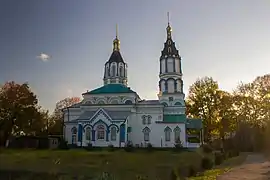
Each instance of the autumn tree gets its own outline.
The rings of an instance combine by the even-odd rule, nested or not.
[[[211,135],[216,129],[216,125],[217,117],[218,113],[216,105],[216,98],[219,87],[217,82],[212,79],[214,78],[208,77],[204,77],[200,79],[199,79],[193,84],[190,86],[189,93],[187,98],[188,112],[187,112],[189,116],[203,119],[204,129],[204,140],[209,141],[211,137]]]
[[[52,134],[57,134],[61,135],[62,134],[63,120],[63,114],[62,110],[65,108],[73,105],[80,102],[82,100],[78,97],[70,97],[63,99],[56,103],[56,106],[52,116],[51,116],[49,124],[49,133]]]
[[[6,140],[12,135],[21,134],[19,133],[29,134],[34,134],[33,128],[39,123],[39,115],[37,109],[37,105],[38,101],[36,96],[30,89],[27,83],[22,84],[18,84],[12,81],[13,82],[8,82],[3,85],[0,89],[0,131],[1,145],[5,145]]]

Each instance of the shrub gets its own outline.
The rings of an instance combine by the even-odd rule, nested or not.
[[[190,165],[189,166],[189,173],[188,177],[191,177],[196,176],[197,172],[197,171],[194,166]]]
[[[224,160],[224,154],[220,152],[216,152],[215,155],[215,165],[220,165]]]
[[[205,153],[212,153],[213,152],[213,148],[209,145],[207,144],[203,144],[202,146],[204,154]]]
[[[59,143],[58,148],[64,150],[68,150],[69,148],[66,140],[65,142],[62,138]]]
[[[84,148],[88,151],[93,150],[93,147],[91,143],[88,143],[86,147]]]
[[[211,169],[213,166],[214,165],[212,160],[208,157],[203,157],[201,163],[201,167],[206,170]]]
[[[147,149],[148,151],[152,151],[153,149],[153,147],[151,143],[148,143],[147,145]]]
[[[170,174],[170,180],[177,180],[178,178],[176,174],[174,169],[173,169]]]
[[[113,151],[115,150],[114,146],[111,144],[109,144],[108,147],[108,151],[112,152]]]
[[[130,142],[128,142],[125,147],[124,150],[127,152],[133,152],[134,150],[133,144]]]

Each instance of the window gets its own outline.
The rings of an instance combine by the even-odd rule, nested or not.
[[[150,129],[147,127],[146,126],[143,130],[144,137],[144,141],[149,141],[150,139]]]
[[[171,141],[171,132],[172,130],[168,127],[166,127],[164,131],[165,133],[165,141]]]
[[[169,97],[169,101],[173,101],[173,97]]]
[[[71,131],[72,131],[72,144],[76,144],[77,142],[77,128],[75,127],[73,127]]]
[[[152,123],[151,122],[152,116],[148,115],[147,118],[147,123],[148,125]]]
[[[131,100],[127,100],[126,99],[125,104],[130,104],[128,105],[132,104],[132,101]]]
[[[116,127],[112,127],[111,130],[111,141],[116,141],[116,137],[117,131]]]
[[[91,141],[91,128],[89,127],[87,127],[85,131],[86,136],[86,140],[89,141]]]
[[[146,123],[146,118],[148,118],[144,115],[140,118],[142,118],[142,124],[145,125]]]
[[[166,72],[174,72],[174,59],[170,58],[168,58],[167,61],[167,69],[168,71]]]
[[[119,74],[120,76],[124,76],[124,74],[123,67],[121,65],[119,69]]]
[[[181,106],[182,104],[180,102],[176,102],[175,105],[176,106]]]
[[[180,141],[180,131],[181,131],[179,127],[177,126],[174,130],[175,142]]]
[[[112,76],[116,76],[116,66],[114,65],[112,65]]]
[[[99,125],[97,128],[97,139],[100,140],[104,140],[105,138],[105,129],[103,125]]]

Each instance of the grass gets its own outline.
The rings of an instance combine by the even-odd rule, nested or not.
[[[241,153],[240,156],[234,157],[229,159],[225,161],[220,165],[210,170],[204,172],[201,176],[189,178],[189,180],[215,180],[217,177],[218,176],[228,171],[234,167],[241,165],[245,160],[248,154],[249,153]]]
[[[182,152],[162,151],[144,152],[125,152],[124,150],[120,150],[112,152],[104,151],[98,152],[94,152],[82,150],[70,150],[66,151],[54,150],[0,150],[0,172],[19,172],[27,174],[29,172],[38,174],[45,179],[45,175],[40,173],[44,173],[53,175],[57,174],[65,177],[64,179],[69,179],[66,177],[78,176],[83,176],[89,179],[97,176],[104,172],[108,172],[115,175],[116,179],[123,180],[129,179],[130,180],[135,179],[138,175],[154,179],[157,177],[161,180],[167,180],[172,170],[176,167],[181,167],[191,165],[197,168],[200,168],[200,163],[202,152],[198,151],[190,152],[186,151]],[[47,179],[53,179],[51,177]]]

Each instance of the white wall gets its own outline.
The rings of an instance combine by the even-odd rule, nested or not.
[[[185,124],[168,124],[156,123],[156,121],[162,121],[163,111],[161,107],[156,108],[152,108],[146,107],[144,108],[138,108],[137,112],[133,114],[130,116],[130,120],[128,122],[128,126],[132,127],[132,131],[129,135],[129,140],[131,140],[134,145],[138,144],[141,145],[141,143],[145,144],[144,139],[143,128],[147,127],[151,130],[150,135],[150,139],[149,143],[150,143],[155,147],[167,146],[168,147],[174,147],[175,142],[174,139],[174,134],[173,129],[178,126],[181,130],[180,135],[180,139],[183,144],[183,146],[186,146]],[[169,142],[165,142],[165,134],[164,130],[167,126],[171,128],[172,129],[171,136],[171,141]],[[141,116],[144,115],[152,115],[151,124],[147,125],[142,124],[142,120]],[[161,143],[161,138],[162,140],[162,146]]]

